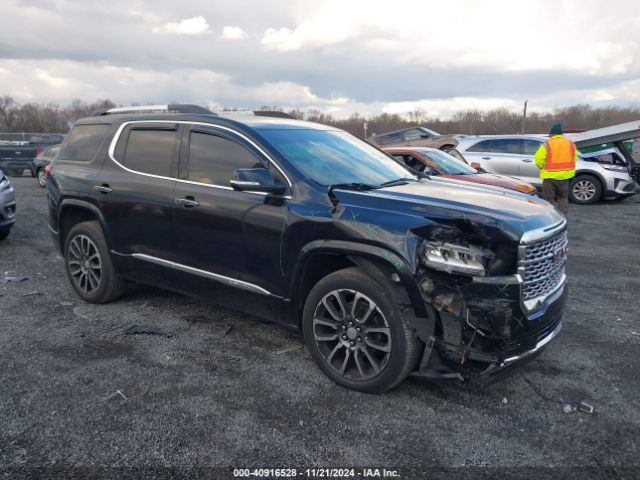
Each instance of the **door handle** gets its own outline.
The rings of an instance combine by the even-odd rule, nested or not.
[[[531,159],[522,159],[522,162],[527,163],[531,163],[534,161]]]
[[[101,185],[97,185],[93,186],[93,190],[105,194],[112,192],[112,190],[109,186],[108,184],[103,184]]]
[[[482,157],[483,160],[489,160],[493,157]]]
[[[190,208],[199,206],[199,202],[195,200],[193,196],[188,196],[184,198],[180,198],[176,199],[176,202],[182,206],[186,208]]]

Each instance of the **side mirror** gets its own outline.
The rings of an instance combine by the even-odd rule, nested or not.
[[[421,133],[423,134],[420,134],[420,138],[424,138],[425,139],[430,138],[430,135],[425,133]]]
[[[230,184],[234,190],[241,191],[246,191],[261,192],[273,194],[283,194],[286,190],[286,186],[276,183],[272,173],[268,168],[250,168],[248,169],[236,169],[234,173],[234,178],[230,180]]]

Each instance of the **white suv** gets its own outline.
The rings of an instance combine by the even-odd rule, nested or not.
[[[542,181],[539,176],[540,172],[533,159],[535,153],[548,137],[543,135],[498,135],[494,136],[475,136],[462,138],[456,148],[464,157],[469,164],[478,163],[485,171],[516,177],[541,189]],[[629,164],[616,147],[601,151],[580,155],[576,165],[576,174],[570,189],[570,200],[575,203],[590,204],[605,198],[623,198],[633,195],[635,190],[635,181],[629,174]]]

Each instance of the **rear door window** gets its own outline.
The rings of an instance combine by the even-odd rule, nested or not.
[[[190,136],[188,174],[188,179],[195,182],[219,186],[224,186],[228,187],[236,169],[243,168],[258,168],[266,166],[246,148],[236,142],[218,135],[196,131],[192,131]]]
[[[405,141],[410,141],[419,140],[421,139],[423,135],[428,136],[429,135],[425,132],[419,129],[412,129],[405,131],[403,135]]]
[[[377,137],[377,141],[380,145],[384,145],[401,142],[403,139],[402,135],[399,133],[393,133],[395,134],[390,134],[384,135]]]
[[[132,128],[129,133],[122,162],[124,166],[133,171],[165,177],[172,177],[171,168],[174,151],[177,141],[177,130],[168,128],[164,129],[156,129],[146,128],[140,129]]]
[[[523,140],[519,139],[495,139],[490,141],[490,151],[493,153],[516,154],[523,154],[524,147],[523,144]]]
[[[110,127],[108,124],[84,124],[82,125],[76,125],[69,134],[58,155],[59,160],[81,161],[86,162],[91,161],[102,143]]]

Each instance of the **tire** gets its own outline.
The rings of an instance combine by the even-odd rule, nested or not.
[[[579,175],[574,178],[570,185],[569,194],[569,198],[572,203],[581,204],[593,204],[601,200],[603,187],[601,181],[591,175]]]
[[[332,273],[318,282],[309,293],[303,311],[303,330],[305,341],[314,360],[325,375],[341,386],[369,393],[380,393],[399,385],[416,366],[421,345],[393,298],[390,286],[383,285],[357,268],[349,268]],[[338,308],[338,296],[346,308]],[[355,304],[355,315],[350,315]]]
[[[10,232],[11,228],[11,226],[0,227],[0,241],[5,240],[8,236]]]
[[[440,150],[446,152],[448,152],[454,149],[456,147],[453,145],[448,144],[440,147]]]
[[[43,188],[45,188],[46,184],[46,180],[45,173],[43,168],[39,168],[36,172],[36,177],[39,185]]]
[[[111,261],[108,248],[100,224],[96,221],[78,223],[71,229],[65,239],[64,250],[65,265],[70,282],[77,294],[84,300],[91,303],[106,303],[121,297],[126,291],[126,284],[116,273]]]

